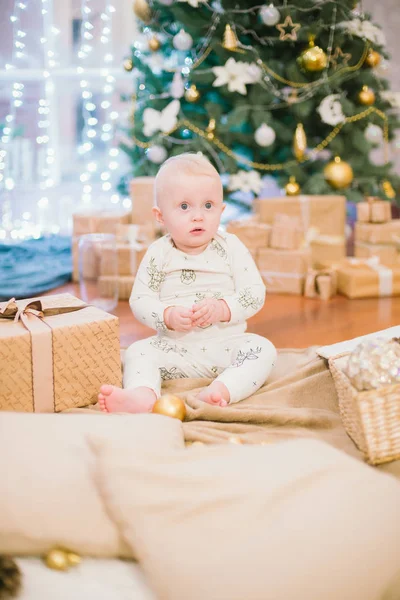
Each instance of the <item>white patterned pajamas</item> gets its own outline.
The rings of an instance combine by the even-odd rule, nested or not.
[[[134,343],[127,350],[125,359],[124,388],[129,389],[141,386],[149,387],[160,397],[162,381],[186,377],[215,378],[224,383],[229,391],[231,404],[251,395],[265,383],[275,362],[276,350],[272,343],[264,337],[246,332],[246,319],[258,312],[265,302],[265,287],[251,254],[234,234],[217,234],[204,251],[197,255],[186,254],[177,249],[169,235],[163,237],[150,246],[139,268],[130,299],[130,304],[136,319],[157,330],[157,335]],[[198,327],[187,332],[169,331],[162,318],[167,307],[175,305],[189,307],[205,298],[223,299],[231,310],[231,320],[226,323],[219,323],[203,328]]]

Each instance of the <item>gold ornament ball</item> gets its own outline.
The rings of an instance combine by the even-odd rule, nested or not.
[[[51,549],[45,557],[45,563],[49,568],[54,570],[63,571],[67,570],[70,565],[68,559],[67,554],[65,551],[58,549]]]
[[[124,59],[123,66],[125,70],[125,71],[129,72],[133,70],[133,62],[131,58],[129,58],[125,60]]]
[[[294,176],[289,177],[289,181],[285,186],[285,192],[287,196],[294,196],[299,195],[300,191],[300,186],[297,182]]]
[[[375,100],[375,95],[374,91],[370,88],[368,86],[364,85],[358,95],[358,100],[362,105],[367,106],[374,104]]]
[[[193,103],[198,101],[200,97],[200,93],[197,88],[193,83],[185,93],[185,99],[189,102]]]
[[[371,49],[368,53],[364,63],[367,67],[371,68],[375,68],[376,67],[380,64],[381,60],[381,55],[376,51]]]
[[[154,52],[158,51],[160,49],[160,45],[161,45],[159,40],[156,36],[152,36],[154,37],[151,37],[148,43],[149,47],[150,50]]]
[[[323,49],[318,46],[313,45],[310,41],[310,46],[306,50],[301,53],[299,60],[300,64],[306,71],[311,72],[318,72],[324,69],[327,65],[327,56]]]
[[[162,396],[157,400],[153,407],[152,412],[154,413],[179,419],[179,420],[184,421],[186,414],[186,408],[185,404],[182,399],[178,397],[171,394],[167,394]]]
[[[151,10],[146,0],[134,0],[133,5],[133,10],[135,15],[145,23],[149,23],[151,19]]]
[[[298,123],[294,136],[293,143],[293,152],[295,156],[300,161],[304,156],[307,146],[307,140],[303,125],[302,123]]]
[[[392,185],[389,180],[384,180],[382,183],[382,188],[387,198],[392,200],[396,197],[396,193]]]
[[[352,183],[353,179],[353,171],[350,165],[346,162],[341,160],[340,157],[336,156],[333,161],[329,162],[324,169],[324,176],[327,182],[335,189],[343,189],[347,187]]]

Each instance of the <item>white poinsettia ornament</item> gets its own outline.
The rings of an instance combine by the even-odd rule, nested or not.
[[[386,41],[385,36],[381,29],[369,21],[367,20],[362,20],[358,18],[357,18],[341,23],[340,27],[344,29],[349,33],[356,36],[370,41],[377,45],[384,46],[386,45]]]
[[[158,131],[165,133],[167,133],[176,126],[178,120],[178,116],[180,108],[180,102],[177,100],[173,100],[161,111],[151,108],[146,108],[143,112],[143,132],[145,136],[149,137]]]
[[[243,95],[247,94],[246,84],[256,83],[261,78],[261,70],[253,63],[246,63],[241,61],[237,61],[232,57],[227,60],[224,66],[213,67],[212,70],[216,77],[213,86],[216,87],[227,85],[229,92],[238,92]]]
[[[228,188],[232,191],[238,190],[246,193],[253,192],[258,195],[262,187],[262,182],[260,174],[256,170],[249,171],[239,170],[238,172],[230,176],[229,181]]]
[[[202,4],[206,4],[207,2],[207,0],[179,0],[179,2],[184,2],[188,3],[191,6],[195,8],[197,8]]]
[[[327,124],[335,126],[339,123],[345,121],[345,115],[344,115],[340,101],[340,94],[330,94],[324,98],[317,109],[317,111],[320,115],[322,121]]]

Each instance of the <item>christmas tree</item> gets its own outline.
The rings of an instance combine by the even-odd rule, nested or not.
[[[262,193],[266,175],[273,176],[287,194],[321,194],[344,193],[350,201],[358,201],[370,195],[393,199],[400,184],[400,178],[394,174],[389,154],[389,142],[398,123],[388,90],[388,82],[381,76],[382,62],[388,59],[383,32],[352,0],[283,0],[263,5],[250,1],[239,3],[235,0],[135,0],[133,7],[140,26],[140,34],[124,64],[126,71],[134,70],[137,75],[129,126],[122,147],[131,158],[133,171],[128,176],[154,175],[166,157],[185,152],[204,152],[224,177],[227,197],[237,198],[237,192],[250,192],[254,197]],[[384,158],[379,165],[370,161],[371,150],[381,145]]]

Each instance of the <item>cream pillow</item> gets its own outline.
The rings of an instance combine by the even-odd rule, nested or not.
[[[159,600],[379,600],[400,566],[400,483],[390,476],[382,474],[323,443],[311,440],[298,440],[266,446],[220,446],[191,448],[145,456],[134,456],[129,438],[121,439],[115,444],[104,438],[91,435],[91,442],[99,460],[98,481],[109,511],[142,567]]]
[[[65,546],[80,553],[95,556],[112,557],[132,554],[121,540],[117,529],[107,513],[93,480],[94,456],[85,439],[89,431],[101,435],[112,445],[122,436],[130,440],[131,459],[139,449],[141,453],[184,447],[182,428],[180,421],[157,415],[109,415],[101,413],[85,414],[42,414],[0,413],[0,554],[34,554],[43,553],[57,545]]]

